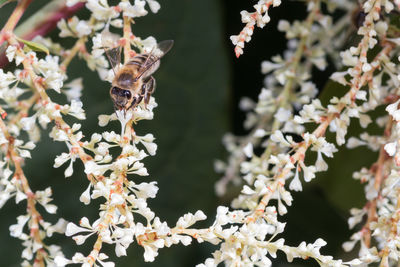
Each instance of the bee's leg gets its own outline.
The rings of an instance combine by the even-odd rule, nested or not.
[[[143,97],[144,96],[140,95],[137,97],[137,104],[138,104],[142,101]]]
[[[129,105],[128,109],[135,107],[137,103],[140,103],[137,101],[137,97],[134,96],[132,100],[132,102],[130,106]]]
[[[156,87],[156,83],[154,77],[150,76],[146,84],[146,91],[144,95],[144,101],[146,109],[147,107],[148,102],[149,104],[151,94],[153,93]]]
[[[147,79],[143,79],[143,83],[141,89],[139,93],[141,96],[144,96],[146,92],[148,89],[147,90],[149,79],[150,78],[145,78]]]

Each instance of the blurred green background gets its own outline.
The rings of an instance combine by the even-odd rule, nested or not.
[[[144,38],[152,34],[157,40],[172,39],[176,41],[173,49],[163,58],[161,66],[155,75],[157,82],[155,96],[159,105],[155,111],[155,120],[140,122],[135,129],[138,134],[154,133],[158,149],[156,156],[144,160],[151,176],[144,178],[133,178],[139,181],[157,181],[160,189],[157,198],[149,201],[150,208],[172,227],[179,217],[188,212],[203,210],[209,219],[197,227],[207,227],[212,223],[217,205],[229,205],[230,199],[218,199],[214,193],[214,183],[220,178],[213,170],[213,159],[226,159],[226,154],[220,140],[223,134],[228,131],[243,135],[242,123],[245,115],[237,109],[238,100],[243,96],[256,97],[262,86],[263,78],[260,72],[261,61],[285,50],[285,37],[276,30],[278,19],[284,17],[291,21],[305,16],[304,3],[284,1],[281,7],[270,12],[272,20],[263,30],[256,28],[251,44],[246,44],[244,56],[235,59],[229,36],[240,32],[243,26],[239,12],[244,9],[251,10],[255,1],[229,0],[225,1],[207,0],[198,1],[182,0],[160,0],[161,8],[159,12],[136,20],[133,30],[136,35]],[[320,237],[327,241],[328,245],[322,249],[323,253],[346,259],[353,257],[342,252],[341,244],[351,236],[346,223],[349,207],[359,207],[364,203],[361,186],[351,178],[351,173],[364,165],[368,166],[377,156],[362,149],[348,151],[342,147],[335,160],[327,161],[332,165],[328,172],[319,174],[314,182],[306,185],[303,192],[293,194],[294,202],[287,215],[280,219],[287,222],[285,239],[288,245],[297,245],[302,241],[313,242]],[[66,145],[51,141],[46,131],[32,154],[32,159],[26,162],[25,170],[33,190],[43,190],[50,185],[53,190],[54,202],[59,207],[57,215],[73,222],[78,222],[81,217],[86,216],[92,221],[97,218],[99,201],[93,201],[88,207],[77,200],[88,184],[80,162],[75,163],[74,175],[66,180],[63,175],[65,167],[53,169],[54,158],[66,150]],[[82,60],[74,59],[68,71],[69,79],[84,76],[83,104],[88,116],[81,129],[88,138],[94,132],[105,130],[97,126],[97,115],[110,113],[114,110],[108,93],[109,84],[99,80],[97,73],[91,72]],[[193,266],[204,261],[216,247],[211,245],[195,243],[187,248],[181,245],[159,250],[159,255],[153,263],[144,263],[143,258],[143,249],[134,244],[129,247],[127,257],[116,258],[112,246],[105,245],[105,249],[118,266]],[[0,255],[7,256],[2,258],[2,266],[20,266],[21,241],[10,237],[8,227],[16,222],[16,216],[24,214],[25,202],[17,204],[12,199],[0,211]],[[70,257],[77,251],[88,253],[93,242],[93,237],[87,240],[88,247],[76,245],[71,238],[55,235],[51,242],[61,245],[65,254]],[[292,264],[287,263],[283,254],[279,253],[273,266],[318,266],[311,260],[297,260]],[[14,7],[14,2],[0,9],[0,26],[4,23]],[[344,93],[331,83],[322,94],[323,98]],[[42,7],[47,1],[33,1],[23,19]],[[318,74],[317,86],[322,88],[333,69]],[[107,130],[119,131],[119,122],[108,125]],[[43,213],[48,221],[55,222],[57,217]],[[84,9],[78,12],[78,16],[87,18],[87,13]],[[72,39],[61,41],[66,46],[73,44]],[[357,125],[351,132],[355,135],[359,130]],[[57,41],[57,31],[50,34]]]

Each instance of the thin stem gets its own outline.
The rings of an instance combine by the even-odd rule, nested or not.
[[[247,217],[247,222],[253,222],[262,215],[271,198],[274,193],[278,188],[278,186],[284,186],[285,182],[287,176],[291,170],[291,167],[284,167],[282,171],[276,174],[274,178],[275,180],[272,185],[268,187],[268,193],[264,195],[255,209],[251,216]],[[297,149],[295,154],[291,158],[293,165],[299,161],[303,161],[307,150],[311,144],[304,142],[303,141]],[[321,137],[325,134],[326,130],[330,123],[337,115],[332,113],[323,123],[318,126],[318,127],[312,134],[317,137]]]
[[[379,266],[380,267],[389,267],[389,264],[390,244],[392,240],[396,240],[398,237],[398,233],[397,226],[400,220],[400,212],[399,214],[400,206],[400,190],[398,187],[396,191],[397,195],[397,202],[395,211],[396,211],[395,215],[391,218],[390,225],[390,231],[387,239],[385,243],[385,247],[381,250],[381,262]]]
[[[108,207],[100,222],[97,230],[98,234],[97,239],[90,254],[87,256],[88,260],[89,266],[93,266],[95,263],[101,250],[103,242],[101,232],[108,229],[112,223],[113,219],[113,214],[116,207],[120,210],[124,210],[123,205],[119,205],[115,206],[108,205]],[[123,192],[123,186],[126,179],[126,174],[121,173],[118,178],[114,183],[115,189],[114,193],[122,194]],[[108,201],[111,202],[110,198]]]
[[[9,132],[7,127],[2,118],[0,118],[0,128],[5,137],[8,141],[8,145],[7,154],[13,163],[15,168],[14,176],[13,178],[20,182],[15,183],[17,187],[21,189],[27,197],[27,211],[31,218],[29,225],[30,229],[30,236],[39,244],[44,248],[45,246],[40,233],[39,228],[40,223],[42,220],[41,214],[37,211],[36,206],[36,196],[32,191],[29,185],[28,180],[25,175],[22,168],[21,163],[23,162],[23,158],[20,157],[16,150],[14,146],[14,142],[15,138],[11,136]],[[44,258],[48,253],[43,249],[38,249],[36,255],[35,266],[44,266]]]
[[[36,93],[34,93],[30,98],[24,101],[21,101],[20,103],[22,107],[21,108],[17,115],[12,118],[9,122],[9,125],[13,125],[20,121],[20,119],[27,116],[30,109],[40,98],[38,94]]]
[[[43,36],[50,32],[51,30],[55,28],[57,24],[61,19],[69,17],[75,13],[84,6],[84,3],[80,2],[72,6],[68,7],[65,0],[53,0],[47,2],[49,3],[41,8],[34,14],[25,20],[19,25],[15,29],[14,33],[18,36],[26,40],[30,40],[39,35]]]
[[[121,214],[126,214],[125,209],[128,205],[122,204],[115,206],[109,206],[104,215],[99,225],[98,233],[99,233],[96,241],[94,245],[92,250],[87,258],[88,258],[88,263],[93,267],[102,247],[103,239],[102,241],[101,231],[109,228],[112,223],[113,215],[115,208],[117,208]],[[121,194],[122,195],[124,191],[124,185],[128,185],[127,175],[125,171],[119,174],[117,179],[113,182],[114,188],[113,193]],[[127,144],[131,142],[134,136],[134,131],[132,125],[133,121],[132,119],[127,122],[126,126],[125,131],[122,136],[122,142]],[[125,154],[120,154],[119,158],[125,158],[129,156]],[[110,199],[107,201],[111,201]]]
[[[10,34],[14,29],[22,16],[30,3],[33,1],[31,0],[22,0],[20,1],[19,1],[15,9],[8,20],[3,28],[0,33],[0,44],[4,42],[3,41],[8,39],[4,36]]]
[[[87,36],[85,36],[80,38],[79,38],[74,45],[67,53],[67,54],[61,64],[60,67],[62,70],[66,71],[67,68],[69,64],[72,60],[77,54],[79,52],[84,53],[88,51],[86,51],[86,47],[85,45],[88,39]],[[93,26],[96,22],[95,18],[93,17],[92,17],[89,22],[89,25]]]
[[[316,14],[320,11],[320,1],[316,1],[314,7],[312,11],[308,16],[306,20],[306,24],[305,28],[307,29],[307,33],[301,37],[300,42],[293,57],[291,64],[289,68],[292,76],[288,77],[285,85],[283,90],[277,99],[278,103],[276,110],[283,108],[288,105],[289,99],[296,85],[295,81],[296,77],[297,69],[301,60],[302,56],[307,48],[307,42],[311,35],[311,28],[314,22]],[[275,118],[272,124],[271,134],[279,129],[281,125],[281,121]],[[272,146],[268,146],[262,156],[262,159],[268,160],[271,154],[272,150]]]
[[[72,48],[73,49],[69,50],[67,55],[62,62],[60,66],[60,68],[65,72],[69,64],[72,60],[82,48],[85,48],[85,43],[87,42],[87,38],[86,36],[79,39],[78,40]]]
[[[132,35],[131,24],[131,18],[126,16],[124,16],[123,19],[123,29],[124,47],[124,59],[125,63],[129,62],[129,60],[131,57],[131,48],[130,39]]]
[[[377,209],[377,202],[380,197],[380,192],[383,181],[385,176],[384,173],[384,165],[389,159],[384,148],[383,144],[380,149],[379,156],[377,162],[372,166],[375,170],[375,180],[374,187],[377,193],[378,191],[378,196],[371,201],[367,204],[368,208],[368,214],[367,220],[362,230],[363,236],[363,240],[366,246],[370,248],[371,242],[371,231],[370,227],[370,223],[377,220],[376,207]],[[394,122],[390,119],[386,126],[384,132],[384,136],[389,139],[391,130],[393,123]]]

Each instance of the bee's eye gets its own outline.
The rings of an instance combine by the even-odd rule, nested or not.
[[[111,93],[116,95],[117,93],[118,95],[119,88],[118,87],[114,87],[111,89]]]
[[[132,97],[130,96],[132,96],[130,91],[126,90],[124,92],[124,96],[129,99]]]

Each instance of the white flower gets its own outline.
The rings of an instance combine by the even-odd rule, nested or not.
[[[59,93],[61,92],[60,89],[61,89],[63,85],[63,81],[64,77],[60,72],[47,72],[45,75],[45,80],[48,87],[49,88],[53,89],[57,92]]]
[[[71,155],[67,153],[64,153],[63,151],[63,153],[55,158],[55,162],[53,166],[55,168],[56,168],[62,165],[71,158]]]
[[[72,263],[72,260],[69,260],[62,256],[59,255],[55,257],[54,262],[56,265],[57,266],[64,266]]]
[[[27,199],[27,195],[21,191],[19,190],[16,191],[15,200],[16,204],[17,204],[23,200]]]
[[[243,149],[244,154],[249,158],[251,158],[253,155],[253,145],[250,143],[248,143]]]
[[[74,99],[75,100],[79,100],[82,94],[83,85],[82,84],[82,78],[77,78],[68,83],[64,85],[64,87],[62,91],[67,97],[67,100],[70,101]],[[68,89],[70,90],[65,90]]]
[[[251,195],[256,193],[256,191],[255,191],[248,186],[246,185],[244,185],[241,191],[241,193],[247,195]]]
[[[76,225],[73,223],[71,222],[67,224],[65,234],[67,236],[71,236],[81,232],[85,232],[92,231],[91,229],[84,228]],[[87,221],[86,217],[84,217],[80,220],[83,221]],[[84,220],[85,218],[86,220]]]
[[[90,34],[92,30],[91,28],[86,21],[84,21],[80,20],[76,25],[76,30],[78,37],[82,37]]]
[[[160,8],[160,4],[157,1],[153,0],[146,0],[150,8],[153,13],[157,13]]]
[[[258,129],[255,131],[253,136],[256,137],[261,137],[259,138],[266,136],[267,134],[267,132],[263,129]]]
[[[315,178],[316,167],[312,166],[308,166],[308,167],[303,164],[305,163],[302,163],[300,164],[303,170],[304,174],[304,179],[306,182],[310,182],[313,178]]]
[[[144,254],[144,258],[145,262],[150,262],[154,261],[155,257],[158,255],[157,248],[153,246],[149,246],[145,245],[143,246],[145,251]]]
[[[396,152],[397,148],[397,141],[389,143],[387,143],[384,147],[385,151],[387,152],[389,156],[394,156]]]
[[[130,110],[117,110],[115,113],[117,117],[121,124],[121,136],[123,136],[125,132],[125,128],[127,123],[131,120],[133,116],[133,112],[131,108]]]
[[[31,154],[30,153],[28,150],[23,150],[17,149],[19,153],[19,156],[23,158],[31,158]]]
[[[102,0],[87,0],[86,8],[90,10],[93,16],[97,19],[101,21],[108,21],[113,18],[115,18],[119,16],[119,14],[115,8],[108,5],[108,1]]]
[[[121,136],[117,134],[113,131],[109,132],[103,132],[103,134],[102,134],[104,139],[108,142],[119,143],[121,139]]]
[[[158,191],[158,187],[155,185],[157,184],[156,182],[146,183],[144,182],[138,185],[131,182],[129,187],[130,189],[135,191],[135,195],[139,198],[145,199],[148,198],[155,198]]]
[[[86,117],[84,110],[82,108],[83,104],[81,101],[73,100],[72,99],[68,112],[71,115],[81,120],[84,120]]]
[[[67,23],[65,19],[61,19],[57,24],[57,28],[58,27],[60,31],[59,35],[60,37],[64,37],[73,36],[72,33],[69,28]]]
[[[65,234],[66,226],[68,223],[67,221],[62,218],[60,218],[55,225],[51,225],[46,228],[46,232],[47,236],[51,237],[55,232],[58,233]]]
[[[121,205],[125,203],[125,201],[123,197],[119,194],[115,193],[112,193],[110,197],[111,199],[110,205]]]
[[[98,122],[99,126],[103,127],[107,125],[112,117],[112,114],[111,116],[109,115],[100,115],[98,116],[99,124]]]
[[[299,172],[297,166],[296,169],[295,175],[290,184],[289,185],[289,189],[296,191],[302,191],[302,186],[301,182],[299,178]]]
[[[344,65],[349,66],[354,66],[356,65],[358,61],[358,57],[357,56],[353,56],[351,52],[349,50],[345,50],[347,51],[340,52],[340,56],[342,57],[342,61]]]
[[[35,115],[30,117],[25,117],[20,120],[20,122],[22,126],[22,127],[25,131],[29,131],[34,127],[36,119],[36,116]]]
[[[115,250],[115,254],[116,252],[117,257],[125,256],[127,255],[126,252],[126,248],[119,243],[116,243]]]
[[[326,171],[328,169],[328,165],[323,159],[322,154],[319,150],[317,153],[317,160],[315,164],[317,172],[318,171]]]
[[[287,32],[290,28],[290,24],[287,20],[283,20],[283,19],[279,21],[278,24],[278,30],[283,32]]]
[[[132,18],[139,17],[147,15],[148,12],[146,11],[144,7],[146,3],[144,0],[135,0],[134,5],[132,5],[128,2],[121,2],[120,1],[119,6],[123,11],[123,15],[125,16],[132,17]]]
[[[280,63],[274,63],[270,61],[263,61],[261,65],[261,72],[264,74],[266,74],[274,70],[282,67],[284,65]]]
[[[66,178],[72,176],[73,172],[73,161],[72,159],[68,167],[65,169],[64,174],[64,175]]]
[[[11,84],[17,81],[16,75],[15,77],[11,72],[4,73],[3,69],[0,69],[0,89],[8,87]],[[13,46],[8,46],[11,47]]]
[[[0,132],[0,145],[8,143],[8,139],[4,136],[3,132]]]
[[[90,182],[89,185],[86,190],[82,193],[79,199],[82,202],[86,205],[88,205],[90,202],[90,194],[91,186],[92,186]]]
[[[276,112],[274,116],[277,120],[281,122],[285,122],[288,121],[292,114],[291,110],[285,109],[281,107],[282,108],[279,108],[277,112]]]
[[[64,174],[64,175],[66,178],[71,176],[73,173],[73,164],[75,161],[77,156],[73,153],[72,152],[70,153],[63,153],[55,158],[55,162],[53,166],[54,168],[58,168],[59,167],[69,160],[71,160],[68,167],[65,169]]]
[[[386,111],[392,116],[394,120],[399,121],[400,121],[400,110],[398,108],[398,104],[399,106],[400,99],[393,103],[391,104],[386,107]]]
[[[157,148],[157,144],[156,144],[152,142],[141,142],[146,148],[147,152],[152,156],[154,156],[156,154]]]
[[[6,50],[6,55],[9,62],[12,62],[15,56],[15,55],[17,48],[15,46],[11,45],[9,45]],[[19,65],[18,63],[17,65]]]
[[[290,143],[286,140],[281,131],[278,130],[276,131],[272,134],[270,138],[271,140],[280,144],[284,146],[289,147],[290,145]]]
[[[51,195],[52,197],[52,191],[50,187],[49,187],[42,191],[37,191],[35,192],[36,200],[45,208],[47,212],[51,214],[55,214],[57,210],[57,206],[53,204],[50,204],[51,200],[52,200]]]
[[[93,161],[87,161],[84,166],[85,168],[85,170],[84,170],[86,174],[92,174],[96,176],[101,175],[108,169],[108,166],[106,165],[99,165],[97,164]]]
[[[12,225],[9,227],[10,233],[10,235],[14,237],[19,238],[22,236],[23,232],[23,228],[30,218],[30,216],[28,215],[21,215],[17,217],[17,224]]]
[[[143,46],[142,51],[143,52],[148,53],[152,51],[156,46],[157,48],[157,40],[152,36],[150,36],[143,40],[142,40],[138,38],[135,38],[135,40],[138,39],[138,41],[141,46]]]
[[[362,71],[365,72],[367,72],[371,70],[372,68],[370,64],[366,63],[364,63],[362,67]]]

